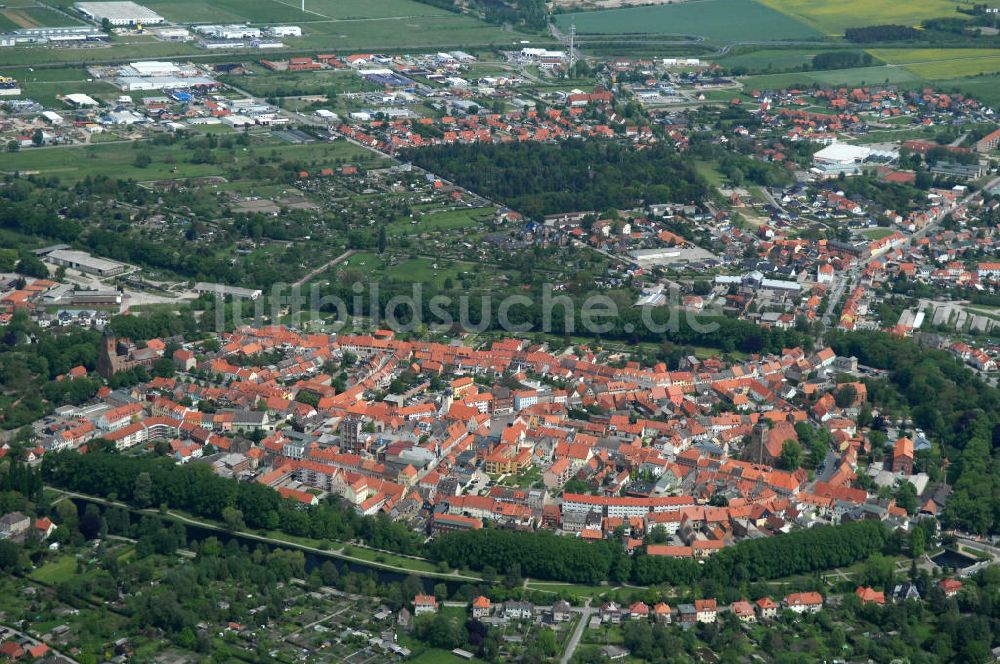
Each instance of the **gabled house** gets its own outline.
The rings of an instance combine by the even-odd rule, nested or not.
[[[759,616],[763,620],[769,620],[777,617],[778,613],[778,605],[769,597],[762,597],[755,602],[756,610]]]
[[[743,599],[732,603],[730,606],[730,611],[740,622],[757,622],[757,616],[753,605]]]
[[[715,623],[717,616],[717,603],[715,599],[701,599],[695,601],[696,621],[702,623]]]
[[[784,599],[784,606],[791,611],[798,614],[807,613],[815,613],[821,610],[823,605],[823,597],[817,592],[802,592],[787,595]]]
[[[417,616],[430,613],[435,613],[439,610],[439,605],[435,597],[423,594],[419,594],[414,597],[413,603],[414,605],[414,615]]]

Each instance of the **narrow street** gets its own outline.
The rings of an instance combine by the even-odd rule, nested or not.
[[[565,648],[564,653],[560,660],[560,664],[567,664],[572,658],[592,615],[598,610],[589,606],[589,598],[587,605],[581,608],[574,608],[573,611],[581,614],[579,621]]]

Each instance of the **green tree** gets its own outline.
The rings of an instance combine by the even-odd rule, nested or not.
[[[243,513],[239,510],[230,506],[228,506],[222,509],[222,519],[228,529],[232,531],[241,530],[245,528]]]
[[[802,449],[800,444],[792,438],[783,442],[780,455],[778,462],[779,467],[785,470],[792,471],[800,467],[802,459]]]
[[[853,405],[858,395],[857,390],[852,384],[847,384],[836,392],[835,397],[835,403],[840,408],[847,408]]]
[[[152,505],[152,492],[153,488],[152,479],[149,473],[144,471],[139,473],[136,477],[134,482],[132,495],[134,504],[140,508],[146,508]]]
[[[920,527],[915,527],[910,533],[909,541],[910,555],[914,558],[918,558],[924,555],[926,547],[926,535],[924,529]]]

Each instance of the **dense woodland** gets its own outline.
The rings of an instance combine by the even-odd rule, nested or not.
[[[919,40],[923,34],[915,28],[909,26],[890,24],[847,28],[844,35],[847,40],[858,43],[869,43]]]
[[[552,213],[583,210],[605,211],[613,208],[626,209],[643,203],[692,202],[708,198],[707,186],[689,160],[682,158],[673,148],[661,143],[642,151],[636,151],[612,141],[590,140],[570,140],[559,144],[531,143],[452,145],[434,146],[406,152],[403,157],[466,188],[503,203],[533,218]]]

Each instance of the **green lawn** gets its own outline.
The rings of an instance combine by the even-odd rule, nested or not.
[[[64,582],[71,578],[75,575],[77,560],[71,556],[62,556],[53,561],[31,572],[29,576],[37,581],[48,585],[52,585]]]
[[[464,659],[452,654],[451,652],[439,649],[429,649],[417,657],[406,660],[410,664],[461,664],[465,662],[480,662],[483,661],[476,658],[469,660]]]
[[[698,173],[713,187],[722,187],[725,183],[725,178],[716,168],[712,163],[701,161],[695,161],[695,167]],[[736,94],[731,92],[731,96]]]
[[[80,66],[66,66],[62,67],[37,68],[30,72],[26,71],[22,71],[18,73],[17,78],[22,85],[27,83],[36,82],[61,82],[66,83],[84,81],[91,77],[84,67]]]
[[[594,586],[578,584],[550,583],[546,582],[529,580],[527,586],[527,590],[542,592],[550,592],[554,594],[566,596],[571,596],[583,598],[590,597],[597,597],[606,594],[612,590],[612,586]]]
[[[401,567],[420,572],[437,572],[438,570],[435,564],[429,562],[424,560],[418,560],[383,552],[372,550],[357,546],[352,545],[351,549],[346,555],[368,561]]]
[[[862,231],[862,235],[869,240],[876,240],[881,239],[890,235],[895,231],[889,228],[873,228]]]
[[[494,208],[469,208],[423,215],[415,214],[412,220],[403,219],[395,221],[387,225],[387,233],[390,237],[412,235],[426,232],[441,231],[452,231],[481,228],[484,221],[491,220],[494,212]]]
[[[749,38],[754,35],[767,35],[767,39],[812,39],[821,35],[815,29],[754,0],[695,0],[683,3],[565,14],[557,16],[557,24],[566,31],[575,23],[578,34],[608,34],[641,33],[697,35],[721,41],[735,41]]]
[[[437,261],[430,258],[410,258],[385,270],[385,277],[394,278],[414,283],[433,284],[437,287],[443,287],[444,281],[449,278],[456,282],[460,277],[461,273],[471,271],[476,265],[472,263],[466,263],[447,260]],[[439,265],[436,269],[433,265]]]

